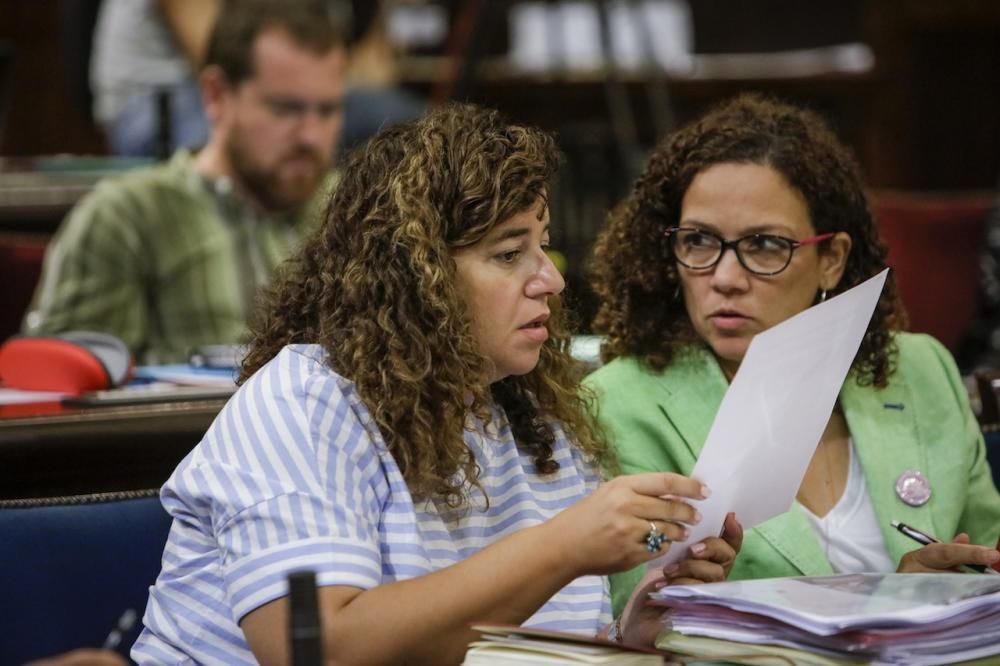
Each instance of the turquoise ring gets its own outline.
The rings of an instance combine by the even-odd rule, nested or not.
[[[666,540],[665,535],[659,532],[653,522],[650,522],[650,529],[646,536],[645,542],[647,550],[651,553],[657,552],[661,549],[662,543]]]

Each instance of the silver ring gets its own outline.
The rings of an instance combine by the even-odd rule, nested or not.
[[[658,552],[661,548],[662,544],[665,540],[665,535],[659,532],[654,523],[650,521],[650,529],[646,536],[645,540],[647,551],[651,553]]]

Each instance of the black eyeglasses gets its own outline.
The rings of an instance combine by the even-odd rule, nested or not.
[[[681,264],[691,269],[702,270],[714,267],[720,260],[726,249],[732,248],[742,266],[751,273],[764,276],[779,274],[789,265],[795,250],[800,247],[818,243],[832,238],[835,234],[831,232],[800,240],[796,240],[769,234],[752,234],[733,240],[726,240],[711,232],[699,229],[682,227],[670,227],[665,232],[676,260]]]

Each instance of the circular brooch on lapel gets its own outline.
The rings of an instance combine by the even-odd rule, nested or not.
[[[899,475],[895,483],[895,491],[898,497],[905,503],[911,506],[920,506],[926,503],[930,498],[932,494],[931,486],[929,481],[920,471],[914,470],[907,470]]]

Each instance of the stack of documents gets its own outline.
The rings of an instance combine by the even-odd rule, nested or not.
[[[473,629],[482,633],[483,639],[470,644],[462,666],[523,666],[529,664],[551,666],[578,666],[583,664],[625,666],[663,666],[665,655],[656,651],[633,648],[601,639],[563,632],[504,625],[473,625]]]
[[[657,647],[675,652],[723,658],[732,652],[744,655],[753,650],[806,664],[848,664],[857,663],[922,665],[951,664],[1000,655],[1000,579],[991,575],[948,574],[844,574],[831,576],[766,579],[663,588],[651,595],[655,603],[669,607],[669,630],[658,638]],[[779,657],[775,663],[787,663]]]
[[[123,387],[107,390],[87,392],[80,395],[64,398],[63,403],[74,406],[101,406],[147,404],[227,398],[235,392],[237,371],[233,368],[208,368],[182,364],[156,366],[140,366],[134,369],[132,382]]]

